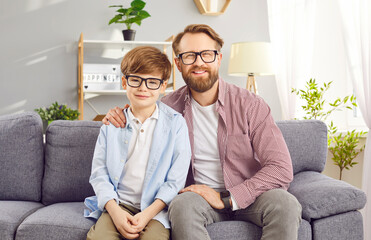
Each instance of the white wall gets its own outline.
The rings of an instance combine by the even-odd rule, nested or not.
[[[77,42],[82,31],[85,39],[94,40],[122,40],[121,31],[125,26],[115,25],[108,26],[108,21],[114,14],[114,9],[108,9],[109,5],[125,3],[122,1],[84,0],[22,0],[18,1],[2,0],[0,4],[0,27],[1,31],[0,46],[0,115],[25,111],[31,111],[36,108],[49,105],[56,100],[77,109]],[[227,81],[245,88],[246,78],[229,77],[227,73],[230,47],[233,42],[244,41],[269,41],[266,1],[256,0],[233,0],[224,15],[215,17],[200,15],[192,0],[185,1],[167,0],[147,0],[146,10],[153,16],[143,21],[142,27],[134,26],[137,31],[136,40],[141,41],[162,41],[184,29],[186,25],[194,23],[204,23],[213,27],[225,40],[225,45],[222,50],[223,58],[220,75]],[[262,77],[257,80],[260,94],[271,106],[273,115],[277,120],[281,118],[281,113],[274,77]],[[125,97],[104,96],[91,100],[100,112],[104,113],[110,108],[117,105],[121,106],[127,101]],[[92,119],[96,113],[85,103],[85,119]],[[181,83],[184,81],[178,76],[177,81]]]

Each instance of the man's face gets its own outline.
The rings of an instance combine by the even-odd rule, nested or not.
[[[218,79],[219,75],[219,69],[222,57],[221,52],[216,55],[215,61],[210,63],[205,63],[198,54],[196,60],[193,64],[189,65],[185,65],[179,57],[175,59],[178,69],[182,74],[184,80],[187,85],[193,90],[197,92],[205,92],[212,88],[215,83]],[[206,50],[216,50],[216,42],[212,39],[205,33],[186,33],[182,38],[179,45],[180,54],[187,52],[200,52]]]

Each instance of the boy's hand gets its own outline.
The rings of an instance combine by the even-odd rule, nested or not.
[[[103,124],[108,125],[111,123],[116,127],[120,127],[124,128],[126,124],[126,120],[125,116],[123,112],[123,109],[128,108],[129,106],[127,103],[124,108],[115,107],[114,109],[110,109],[109,111],[103,119],[103,121],[102,119]]]
[[[114,199],[111,199],[106,203],[105,208],[109,214],[115,226],[122,236],[123,236],[127,239],[135,239],[139,237],[139,231],[135,230],[133,226],[134,217],[124,210],[118,205]]]
[[[110,214],[113,221],[117,229],[120,233],[121,235],[127,239],[135,239],[139,237],[139,232],[141,231],[136,230],[135,226],[133,225],[134,219],[134,217],[124,210],[120,209],[117,209],[112,215]]]
[[[134,229],[139,232],[143,230],[148,223],[152,218],[147,214],[145,210],[143,211],[138,213],[133,217],[133,221],[132,221]]]

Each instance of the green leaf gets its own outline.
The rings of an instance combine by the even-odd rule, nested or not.
[[[118,9],[116,12],[122,13],[123,15],[127,15],[126,14],[128,11],[128,9],[120,8],[122,9]]]
[[[144,10],[140,10],[138,15],[143,19],[147,18],[151,16],[148,12]]]
[[[143,1],[139,0],[135,0],[131,2],[131,6],[134,10],[138,11],[143,9],[145,7],[146,3]]]
[[[118,14],[116,15],[109,21],[109,25],[113,23],[117,23],[121,18],[122,20],[122,15]]]

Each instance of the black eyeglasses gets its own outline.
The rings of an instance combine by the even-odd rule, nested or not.
[[[151,90],[155,90],[159,89],[159,88],[164,81],[165,80],[154,78],[143,78],[139,76],[133,75],[126,75],[127,84],[131,87],[136,88],[140,87],[143,81],[144,81],[147,88]]]
[[[197,52],[185,52],[177,55],[179,56],[176,57],[180,58],[185,65],[190,65],[196,62],[197,56],[200,56],[203,62],[207,63],[211,63],[215,61],[216,57],[217,54],[218,56],[218,51],[216,50],[203,50],[205,51]]]

